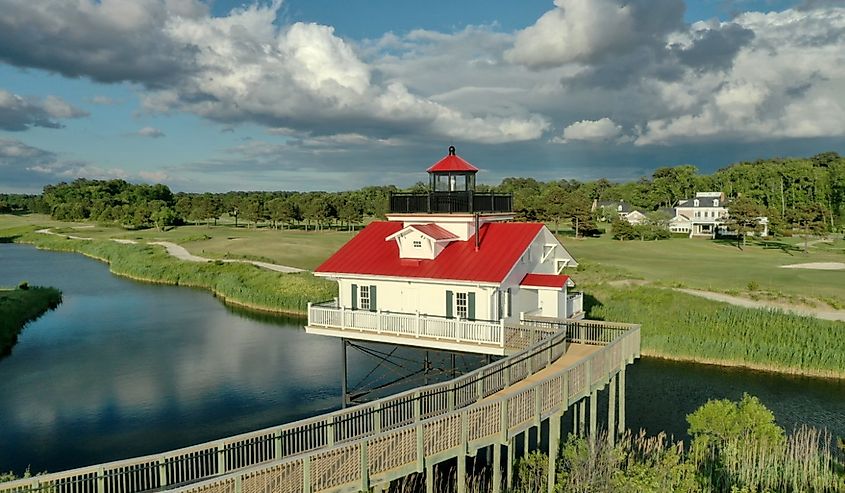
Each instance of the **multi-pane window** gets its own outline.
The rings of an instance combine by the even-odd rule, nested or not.
[[[370,286],[364,285],[359,287],[359,308],[362,310],[369,310],[371,305],[370,304]]]
[[[455,304],[456,314],[458,318],[463,319],[468,319],[468,306],[467,293],[460,293],[456,293],[455,300]]]
[[[413,243],[413,247],[416,248],[421,248],[422,246],[422,241],[420,240],[414,240]]]

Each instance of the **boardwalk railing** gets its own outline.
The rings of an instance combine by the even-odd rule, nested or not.
[[[466,320],[425,315],[349,309],[337,306],[336,301],[317,304],[310,304],[308,308],[308,325],[333,329],[408,337],[448,340],[461,343],[474,343],[504,347],[504,321]]]
[[[367,489],[374,480],[396,478],[422,469],[428,461],[438,462],[476,445],[500,443],[583,397],[640,354],[640,326],[590,321],[553,321],[542,319],[536,329],[524,327],[525,335],[536,341],[526,350],[451,380],[418,388],[373,402],[283,425],[163,453],[0,483],[0,492],[101,493],[128,493],[175,488],[193,492],[307,492]],[[564,354],[571,340],[607,347],[531,385],[515,395],[497,397],[493,395],[541,371]]]

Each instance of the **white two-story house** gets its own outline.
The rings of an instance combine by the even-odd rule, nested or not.
[[[315,275],[335,280],[338,284],[338,298],[330,302],[310,306],[307,332],[400,344],[413,340],[413,345],[451,350],[496,353],[490,347],[504,349],[505,326],[518,323],[522,314],[560,318],[583,318],[582,294],[571,291],[575,285],[566,270],[578,264],[555,236],[543,224],[511,222],[510,196],[474,192],[475,168],[454,154],[454,148],[450,148],[450,154],[430,168],[432,190],[426,194],[397,194],[391,197],[391,212],[385,221],[372,222],[314,271]],[[436,187],[444,183],[445,190]]]
[[[720,192],[698,192],[693,199],[680,200],[675,208],[675,214],[669,223],[670,231],[677,233],[687,233],[690,237],[699,236],[715,237],[719,227],[728,219],[728,211],[724,194]]]

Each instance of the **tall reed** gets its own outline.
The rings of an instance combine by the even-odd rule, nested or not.
[[[824,376],[845,377],[845,323],[794,315],[778,311],[737,307],[669,290],[650,287],[622,289],[598,287],[593,294],[599,301],[590,310],[588,317],[642,324],[642,354],[707,362],[742,365],[765,369]]]

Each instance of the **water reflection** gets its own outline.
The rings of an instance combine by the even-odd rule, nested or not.
[[[340,407],[341,343],[335,339],[304,334],[301,320],[227,308],[204,291],[131,282],[111,275],[105,265],[78,255],[38,251],[28,246],[0,244],[0,285],[14,285],[21,281],[59,287],[64,293],[63,305],[26,327],[11,355],[0,360],[0,470],[56,470],[162,451],[295,420]],[[628,425],[654,432],[664,429],[681,437],[687,428],[683,417],[709,398],[739,398],[743,391],[758,395],[786,427],[802,422],[829,427],[835,433],[845,436],[845,382],[803,378],[643,359],[628,370]],[[405,349],[394,352],[394,364],[382,364],[364,384],[375,386],[419,369],[423,352]],[[349,351],[350,387],[356,386],[379,361],[359,351]],[[447,354],[432,352],[435,368],[448,368],[451,363]],[[480,365],[481,358],[464,356],[455,362],[463,369]],[[391,391],[422,384],[422,374]]]

